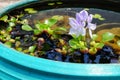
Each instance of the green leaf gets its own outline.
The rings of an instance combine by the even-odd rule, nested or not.
[[[6,31],[7,29],[7,32],[11,32],[12,31],[12,27],[7,27]]]
[[[23,11],[25,11],[32,14],[35,13],[37,13],[37,11],[32,8],[27,8]]]
[[[98,37],[98,35],[97,34],[93,34],[92,36],[92,40],[96,40]]]
[[[95,48],[100,48],[101,49],[104,45],[104,43],[97,43],[93,46],[95,46]]]
[[[117,44],[120,48],[120,40],[119,41],[118,39]]]
[[[72,47],[74,49],[78,49],[77,43],[78,44],[74,39],[71,40],[69,40],[69,44],[71,48]]]
[[[107,32],[103,34],[102,37],[102,42],[106,42],[112,40],[113,39],[115,35],[113,33]]]
[[[41,31],[46,30],[50,27],[46,24],[42,23],[38,23],[35,25],[37,29]]]
[[[30,28],[32,27],[27,24],[23,24],[25,25],[22,25],[22,30],[28,31],[32,31],[34,29]]]
[[[15,25],[15,23],[13,22],[8,22],[10,27],[16,26]]]
[[[75,39],[71,39],[70,41],[69,39],[69,45],[74,49],[78,49],[86,47],[85,46],[84,42],[83,41],[79,41]]]
[[[45,24],[49,25],[50,27],[54,25],[57,21],[56,19],[47,19],[49,20],[45,20]]]
[[[37,29],[34,29],[34,35],[37,35],[41,33],[41,31]]]
[[[8,16],[6,15],[1,18],[0,19],[1,20],[6,22],[8,20]]]
[[[30,46],[28,50],[29,52],[33,53],[35,50],[36,46]]]
[[[16,22],[18,20],[14,17],[13,17],[9,20],[12,22]]]

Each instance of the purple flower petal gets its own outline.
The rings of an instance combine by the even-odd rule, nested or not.
[[[84,10],[83,10],[79,13],[79,17],[80,16],[82,21],[86,21],[88,17],[88,12]]]
[[[96,24],[88,23],[87,28],[92,29],[90,30],[95,30],[96,28]]]
[[[92,22],[93,16],[94,15],[90,14],[87,19],[87,22],[90,23]]]
[[[85,36],[86,35],[86,31],[85,28],[80,28],[79,32],[80,30],[80,35]]]
[[[77,29],[79,25],[79,23],[73,18],[69,18],[69,23],[71,27]]]
[[[69,34],[74,35],[76,35],[77,38],[80,34],[80,33],[78,29],[70,28]]]

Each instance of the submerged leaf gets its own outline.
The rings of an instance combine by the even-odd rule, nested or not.
[[[115,35],[113,33],[107,32],[103,34],[102,37],[102,42],[106,42],[112,40],[113,39]]]
[[[34,29],[30,28],[32,27],[27,24],[23,24],[25,25],[22,25],[22,30],[28,31],[32,31]]]

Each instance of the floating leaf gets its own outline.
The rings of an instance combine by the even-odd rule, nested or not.
[[[48,5],[52,6],[56,4],[54,3],[48,3]]]
[[[101,18],[101,15],[99,14],[95,14],[94,13],[93,18]]]
[[[106,19],[101,17],[98,19],[102,21]]]
[[[63,2],[57,2],[57,4],[63,4]]]
[[[88,8],[84,8],[84,10],[91,10]]]
[[[28,31],[32,31],[34,29],[30,28],[32,27],[27,24],[23,24],[25,25],[22,25],[22,30]]]
[[[99,14],[94,14],[93,17],[94,18],[98,19],[102,21],[103,20],[105,20],[105,18],[104,18]]]
[[[65,17],[58,15],[56,15],[52,17],[52,19],[59,20],[63,20],[64,18]]]
[[[0,20],[1,20],[6,22],[8,20],[8,16],[6,15],[0,18]]]
[[[23,11],[25,11],[32,14],[33,13],[37,13],[37,11],[35,9],[31,8],[27,8]]]
[[[49,25],[50,27],[54,25],[57,21],[56,19],[47,19],[49,20],[45,20],[45,24]]]
[[[119,41],[118,39],[117,44],[120,48],[120,40]]]
[[[113,39],[115,35],[113,33],[107,32],[103,34],[102,37],[102,42],[104,42],[109,41]]]

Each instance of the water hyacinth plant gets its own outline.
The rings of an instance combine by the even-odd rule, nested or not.
[[[72,18],[69,18],[69,23],[71,27],[69,33],[69,34],[73,36],[73,39],[69,41],[70,46],[74,49],[80,49],[80,50],[85,52],[87,53],[89,52],[90,54],[94,54],[96,53],[98,48],[100,49],[104,46],[104,42],[107,41],[109,41],[113,39],[114,38],[114,34],[107,32],[104,34],[103,33],[102,40],[101,42],[97,42],[96,44],[95,39],[99,36],[95,34],[92,34],[92,31],[96,29],[96,24],[94,24],[92,23],[93,17],[93,15],[91,14],[87,14],[89,13],[85,10],[83,10],[78,13],[76,13],[76,19]]]

